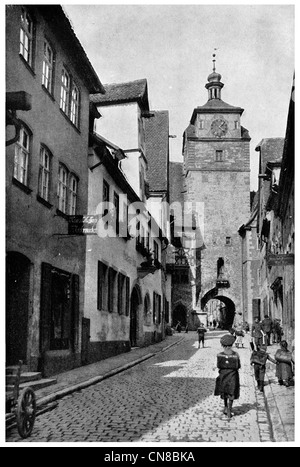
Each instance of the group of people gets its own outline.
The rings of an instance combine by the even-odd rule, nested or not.
[[[283,332],[280,319],[276,319],[272,320],[268,315],[265,315],[263,320],[261,322],[257,316],[255,319],[255,321],[252,327],[252,337],[256,345],[264,344],[268,346],[277,343],[277,344],[281,342],[283,334]]]
[[[267,315],[262,322],[256,319],[251,332],[252,339],[251,344],[252,353],[251,354],[250,363],[254,368],[254,374],[257,385],[259,391],[263,392],[266,369],[266,364],[269,361],[276,365],[276,375],[279,385],[287,387],[294,385],[294,353],[289,350],[287,341],[282,339],[282,334],[280,331],[280,347],[276,352],[274,358],[269,355],[268,351],[268,345],[271,345],[271,335],[274,329],[273,321]],[[217,355],[217,367],[219,370],[219,375],[216,380],[215,390],[214,394],[221,397],[224,401],[224,413],[229,420],[232,416],[232,410],[233,402],[240,397],[240,389],[239,370],[241,366],[239,354],[231,348],[238,342],[239,337],[244,337],[244,331],[238,323],[235,328],[221,338],[220,342],[224,350]]]

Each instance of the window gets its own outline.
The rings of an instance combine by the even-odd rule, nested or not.
[[[14,170],[14,178],[26,186],[28,183],[28,167],[30,152],[30,136],[28,131],[23,127],[21,127],[19,138],[15,146]]]
[[[223,151],[221,150],[216,150],[216,161],[218,162],[222,162],[223,160]]]
[[[60,164],[59,168],[58,177],[58,187],[57,191],[58,201],[58,209],[65,214],[70,215],[75,215],[77,206],[78,186],[78,178],[74,174],[70,173],[64,165]]]
[[[232,241],[231,237],[226,237],[226,244],[227,246],[231,246],[232,245]]]
[[[38,183],[38,193],[40,197],[49,202],[50,173],[50,170],[51,156],[49,152],[45,147],[41,147],[40,154],[39,178]]]
[[[80,92],[77,86],[73,80],[70,74],[64,69],[62,71],[61,83],[60,106],[61,110],[68,116],[73,124],[77,127],[79,127],[79,120],[80,98]]]
[[[160,324],[161,322],[161,296],[155,292],[153,292],[153,323],[156,324]]]
[[[151,307],[149,294],[146,294],[144,301],[144,323],[147,325],[151,325]]]
[[[116,231],[117,236],[119,233],[119,224],[120,218],[119,201],[119,195],[116,193],[114,193],[114,205],[115,213]]]
[[[66,214],[67,214],[67,203],[68,181],[68,172],[66,168],[64,166],[60,165],[59,169],[58,180],[58,207],[60,211]]]
[[[109,204],[108,206],[109,201],[110,187],[108,183],[104,180],[103,181],[103,194],[102,198],[103,202],[103,216],[107,216],[107,215],[109,212]],[[106,228],[108,228],[108,219],[105,224]]]
[[[128,277],[126,277],[126,304],[125,308],[126,316],[129,316],[130,310],[130,278]]]
[[[115,297],[116,279],[117,273],[113,268],[109,268],[108,271],[108,291],[107,295],[108,301],[108,311],[112,313],[113,311],[114,313],[115,303]]]
[[[154,248],[154,260],[159,261],[159,246],[157,242],[155,241],[153,242]]]
[[[105,307],[106,300],[107,298],[106,294],[107,290],[107,281],[108,277],[107,270],[108,272],[108,267],[100,261],[98,261],[98,280],[97,301],[97,309],[102,311]]]
[[[42,85],[51,93],[52,91],[53,79],[53,75],[54,55],[52,49],[48,42],[45,39],[44,44],[44,58],[43,62],[42,79]]]
[[[21,18],[20,37],[20,54],[28,64],[32,67],[33,63],[33,22],[30,15],[25,8],[22,8]]]
[[[166,299],[165,297],[165,322],[168,323],[169,323],[170,317],[170,310],[169,303]]]
[[[235,129],[239,129],[239,122],[237,121],[234,122],[235,125]]]
[[[199,123],[199,128],[200,130],[204,129],[204,120],[200,120]]]
[[[70,91],[70,77],[68,73],[63,68],[62,72],[61,85],[60,106],[61,110],[65,113],[68,114],[69,103]]]
[[[126,276],[119,272],[118,277],[118,311],[119,315],[124,315],[126,312]]]
[[[78,182],[77,177],[75,177],[72,173],[69,178],[69,215],[75,215],[76,213],[77,202]]]
[[[222,279],[224,276],[224,269],[225,265],[224,260],[223,258],[219,258],[217,262],[217,277],[218,279]]]
[[[183,269],[181,270],[175,270],[175,272],[172,277],[173,283],[176,284],[188,284],[190,283],[189,278],[189,270],[187,269]]]
[[[71,101],[70,118],[73,124],[77,127],[78,127],[79,123],[79,91],[76,85],[73,83],[71,95]]]
[[[104,179],[103,182],[103,202],[109,202],[109,185]]]

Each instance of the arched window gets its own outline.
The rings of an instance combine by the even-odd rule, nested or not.
[[[219,258],[217,262],[217,278],[221,280],[224,275],[224,260],[223,258]]]

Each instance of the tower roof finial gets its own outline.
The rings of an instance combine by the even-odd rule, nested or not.
[[[217,71],[216,70],[216,53],[214,52],[212,56],[213,58],[213,72]],[[216,51],[219,49],[215,48],[214,47],[214,51]]]

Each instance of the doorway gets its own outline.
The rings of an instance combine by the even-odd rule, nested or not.
[[[173,325],[174,329],[180,322],[181,328],[186,328],[187,324],[187,313],[186,309],[183,305],[179,304],[181,305],[177,305],[173,312]]]
[[[82,365],[87,365],[89,362],[89,357],[90,337],[90,319],[86,318],[82,318],[82,338],[81,357],[81,361]]]
[[[137,346],[138,336],[138,316],[140,304],[140,296],[136,287],[135,287],[132,292],[131,298],[130,319],[130,341],[131,347],[135,347]]]
[[[6,365],[15,365],[21,359],[25,365],[27,362],[28,327],[29,305],[30,281],[30,260],[22,254],[14,252],[10,252],[7,256],[6,271]]]

